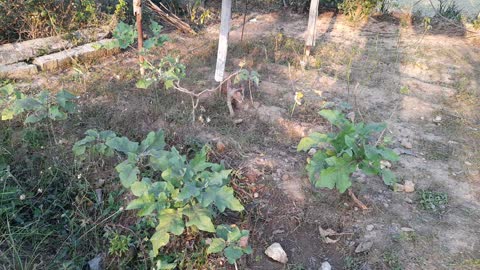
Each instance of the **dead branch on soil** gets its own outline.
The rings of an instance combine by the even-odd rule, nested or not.
[[[153,11],[164,21],[178,29],[183,32],[189,34],[196,34],[196,33],[188,24],[184,22],[178,17],[174,14],[169,11],[162,3],[156,4],[150,0],[146,0],[146,6],[150,8]]]
[[[364,203],[359,200],[351,189],[348,189],[348,193],[349,195],[357,206],[363,210],[368,210],[368,208]]]

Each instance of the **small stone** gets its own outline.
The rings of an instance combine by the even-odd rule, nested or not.
[[[94,258],[89,261],[88,260],[88,265],[90,270],[102,270],[104,269],[103,264],[103,256],[100,254]]]
[[[466,164],[464,165],[471,166],[472,166],[472,163],[467,161],[463,162]]]
[[[330,263],[326,261],[322,263],[320,270],[330,270],[332,269],[330,264],[328,264]]]
[[[402,227],[400,230],[404,232],[414,232],[415,230],[411,228],[407,227]]]
[[[404,192],[405,188],[404,185],[396,183],[395,183],[393,187],[393,190],[396,192]]]
[[[258,198],[259,196],[259,194],[260,193],[256,192],[253,194],[254,198]]]
[[[308,152],[308,155],[313,156],[317,151],[315,148],[311,148]]]
[[[274,243],[268,247],[265,251],[265,254],[272,259],[281,263],[285,264],[288,262],[288,258],[287,255],[279,243]]]
[[[406,193],[410,193],[415,191],[415,185],[412,181],[408,180],[406,182],[405,180],[404,186],[404,190]]]
[[[410,204],[413,204],[413,200],[409,198],[405,198],[404,201]]]
[[[366,229],[368,231],[372,231],[374,229],[374,225],[370,225],[372,224],[368,225],[367,224]]]
[[[225,148],[225,144],[220,141],[219,140],[216,144],[216,146],[217,152],[222,153],[224,152]]]
[[[405,148],[408,149],[412,149],[413,147],[412,143],[409,141],[405,139],[401,141],[401,145]]]
[[[389,207],[389,204],[387,203],[383,203],[384,207],[387,208]]]
[[[235,124],[239,124],[243,122],[243,119],[234,119],[233,122]]]
[[[433,122],[438,124],[439,123],[442,121],[442,117],[439,115],[437,116],[433,119]]]
[[[371,241],[365,241],[367,242],[363,242],[359,244],[355,250],[355,253],[360,253],[365,252],[371,249],[373,245],[373,242]]]
[[[389,161],[385,160],[381,160],[380,163],[381,169],[390,168],[391,168],[391,163]]]

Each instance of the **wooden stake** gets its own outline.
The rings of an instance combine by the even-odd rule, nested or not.
[[[228,37],[230,29],[231,9],[232,4],[232,0],[222,0],[221,17],[221,22],[219,38],[217,58],[215,74],[215,81],[222,82],[224,78],[225,66],[227,54],[228,46]]]
[[[144,58],[142,54],[143,44],[143,39],[142,18],[142,4],[141,0],[133,0],[134,15],[136,16],[136,21],[138,37],[138,43],[139,62],[141,65],[144,61]],[[140,67],[140,72],[142,76],[144,75],[145,71],[143,67]]]
[[[316,36],[316,23],[318,15],[319,0],[311,0],[310,4],[309,17],[307,30],[306,41],[306,45],[305,54],[309,57],[311,48],[315,46]]]

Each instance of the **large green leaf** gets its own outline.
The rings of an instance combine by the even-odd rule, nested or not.
[[[131,185],[138,180],[138,176],[140,172],[137,166],[136,166],[132,164],[127,161],[124,161],[116,166],[116,169],[119,174],[119,177],[123,186],[126,188],[130,188]]]
[[[341,112],[336,110],[332,110],[324,109],[319,112],[319,114],[330,122],[331,124],[336,126],[340,128],[344,127],[345,125],[349,123],[349,122]]]
[[[200,230],[210,232],[215,232],[215,228],[212,222],[210,213],[207,209],[199,207],[196,207],[192,208],[188,208],[184,209],[184,214],[188,217],[188,221],[185,225],[189,227],[191,226],[195,226]]]
[[[384,159],[391,161],[398,161],[399,159],[399,155],[392,150],[387,148],[380,148],[379,147],[378,152]]]
[[[161,211],[158,215],[159,224],[156,228],[157,231],[166,231],[172,233],[176,235],[180,235],[183,233],[185,226],[183,219],[183,213],[182,209],[174,209],[168,208],[170,209],[165,209]]]
[[[212,186],[222,186],[228,184],[229,180],[229,176],[232,170],[223,170],[219,172],[213,172],[207,180],[208,184]]]
[[[345,192],[351,185],[350,174],[354,172],[357,167],[346,161],[342,158],[335,158],[335,165],[327,168],[321,171],[319,180],[315,184],[316,187],[321,188],[325,187],[326,188],[333,189],[334,187],[341,193]]]
[[[111,138],[106,141],[106,145],[120,152],[122,152],[126,154],[131,153],[137,153],[138,151],[139,144],[137,142],[133,142],[128,139],[129,138],[123,137],[115,137]]]
[[[243,254],[243,250],[239,247],[234,246],[230,246],[226,248],[225,247],[224,254],[230,264],[234,264],[236,261],[237,260],[241,258]]]
[[[150,239],[150,240],[152,244],[152,251],[154,256],[157,256],[158,254],[159,249],[164,246],[167,245],[170,239],[170,235],[165,231],[156,231],[152,236]]]
[[[224,212],[226,208],[228,208],[234,211],[242,211],[245,209],[237,198],[235,198],[233,188],[226,186],[218,187],[212,186],[207,188],[202,195],[202,200],[201,202],[203,207],[208,207],[213,203],[217,208],[220,212]]]
[[[319,143],[325,142],[329,142],[329,139],[327,135],[322,133],[317,132],[313,132],[315,133],[312,133],[307,137],[302,138],[300,142],[297,147],[297,151],[307,151],[313,147],[317,147]]]
[[[207,249],[207,254],[211,254],[218,253],[222,251],[223,251],[226,246],[226,243],[224,239],[220,238],[213,238],[212,241]]]
[[[395,184],[396,182],[396,178],[392,171],[388,169],[384,169],[381,171],[381,175],[383,180],[386,185],[391,186]]]
[[[163,131],[160,130],[156,132],[150,132],[147,136],[141,143],[140,147],[140,151],[147,151],[152,150],[159,151],[164,149],[166,145]]]

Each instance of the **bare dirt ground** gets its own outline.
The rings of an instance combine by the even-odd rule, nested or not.
[[[31,85],[55,89],[63,87],[80,95],[81,111],[79,125],[72,128],[72,142],[89,128],[109,129],[133,138],[140,138],[152,129],[165,128],[171,143],[222,142],[228,147],[217,157],[246,177],[238,185],[247,185],[259,195],[245,194],[247,217],[244,225],[252,231],[254,252],[242,265],[240,269],[319,269],[322,262],[328,261],[334,269],[478,269],[480,265],[480,155],[480,48],[474,36],[459,28],[435,28],[425,33],[422,25],[402,16],[372,18],[354,27],[342,15],[323,13],[318,23],[318,41],[305,70],[301,66],[303,49],[302,40],[306,25],[306,17],[287,13],[249,14],[245,31],[244,42],[240,43],[242,17],[234,20],[227,70],[233,70],[242,59],[262,76],[260,87],[254,94],[254,103],[238,114],[243,123],[233,124],[222,96],[216,95],[202,101],[198,115],[209,120],[192,125],[190,121],[190,100],[180,94],[163,90],[137,90],[134,85],[137,72],[134,53],[125,52],[101,63],[85,64],[67,71],[41,74]],[[306,154],[296,152],[296,146],[301,137],[313,130],[327,131],[332,128],[316,114],[326,102],[333,102],[336,107],[355,112],[357,121],[388,123],[387,135],[394,137],[393,148],[402,153],[400,162],[392,167],[400,182],[411,180],[416,184],[414,193],[395,192],[383,184],[380,178],[356,175],[353,188],[361,200],[369,206],[369,211],[358,210],[349,197],[330,190],[314,190],[309,183],[304,170]],[[186,63],[188,76],[184,85],[199,90],[212,85],[218,28],[215,24],[195,38],[172,34],[172,42],[164,48],[157,50],[155,55],[176,54]],[[421,201],[422,190],[447,193],[448,203],[434,210],[425,210]],[[262,253],[272,242],[279,242],[287,252],[290,261],[284,266],[270,260]],[[319,231],[319,227],[343,233],[335,243],[326,243]],[[305,103],[290,114],[296,90],[305,93]],[[356,254],[355,250],[361,243],[372,244],[370,249]]]

